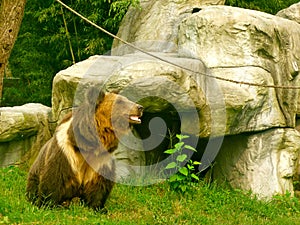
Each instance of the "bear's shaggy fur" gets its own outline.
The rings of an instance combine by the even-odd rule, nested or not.
[[[111,154],[118,147],[118,137],[127,133],[130,129],[130,124],[139,124],[142,115],[143,107],[118,94],[100,92],[95,88],[91,88],[85,102],[66,116],[58,126],[53,137],[44,145],[35,161],[30,169],[27,182],[26,194],[28,199],[34,204],[40,206],[45,205],[67,205],[73,198],[78,197],[82,200],[90,207],[96,210],[102,209],[106,200],[114,185],[115,173],[115,164]]]

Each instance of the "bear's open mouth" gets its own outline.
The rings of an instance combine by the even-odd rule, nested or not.
[[[140,116],[141,118],[141,116],[134,115],[130,115],[129,117],[130,123],[136,124],[140,124],[141,122]]]

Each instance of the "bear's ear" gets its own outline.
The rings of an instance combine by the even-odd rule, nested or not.
[[[90,105],[94,105],[97,106],[103,101],[105,94],[102,90],[99,90],[99,89],[95,87],[91,87],[91,89],[90,87],[87,93],[87,101],[88,101]]]

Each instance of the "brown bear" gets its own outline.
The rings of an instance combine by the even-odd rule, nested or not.
[[[115,179],[115,164],[111,153],[118,147],[118,138],[130,131],[131,125],[141,123],[140,117],[142,117],[143,107],[118,94],[99,92],[96,88],[92,88],[88,91],[87,100],[66,116],[57,127],[53,137],[44,145],[35,161],[30,169],[27,182],[26,195],[31,202],[39,207],[45,205],[53,206],[58,205],[67,205],[74,197],[79,198],[83,201],[90,207],[96,210],[102,209],[113,187]]]

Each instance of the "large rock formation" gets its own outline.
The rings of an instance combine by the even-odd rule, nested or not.
[[[295,21],[299,23],[300,23],[300,3],[295,3],[297,4],[294,4],[289,7],[278,12],[276,15],[287,19]]]
[[[178,49],[180,56],[202,59],[206,65],[214,71],[218,71],[217,76],[232,80],[259,84],[263,86],[254,89],[257,93],[272,92],[274,98],[268,96],[261,102],[275,104],[277,108],[268,104],[261,110],[264,114],[254,112],[248,104],[240,105],[243,109],[240,116],[235,116],[227,103],[226,110],[228,118],[232,116],[236,118],[237,124],[233,124],[230,134],[244,133],[246,129],[242,130],[238,127],[243,126],[252,132],[265,130],[274,127],[295,127],[298,97],[298,90],[285,88],[264,88],[263,85],[273,85],[294,87],[299,85],[299,73],[300,57],[299,53],[300,45],[300,27],[297,23],[256,11],[226,7],[216,6],[212,7],[203,7],[201,11],[187,18],[180,24]],[[277,193],[293,192],[292,184],[297,164],[297,160],[299,153],[299,135],[297,131],[284,131],[276,128],[271,135],[267,132],[253,134],[244,141],[240,140],[245,136],[239,136],[230,139],[229,143],[225,141],[216,162],[214,178],[220,180],[227,180],[233,187],[250,190],[261,196],[269,197]],[[238,90],[247,89],[251,86],[241,85],[239,89],[236,84],[225,81],[218,81],[224,90],[225,102],[228,103],[227,95],[235,94],[234,104],[244,97]],[[247,119],[245,115],[252,117],[253,127]],[[285,147],[286,137],[290,138],[289,144]],[[285,175],[282,171],[289,170],[291,174]],[[278,126],[269,119],[277,119]],[[259,99],[259,94],[256,95],[255,99]],[[230,142],[235,144],[232,149]],[[240,77],[234,76],[239,73]],[[271,106],[273,112],[269,111]],[[276,137],[276,141],[272,138]]]
[[[183,57],[189,57],[202,59],[209,68],[239,68],[245,67],[250,68],[261,68],[266,74],[268,73],[271,80],[278,86],[297,86],[299,78],[300,52],[300,26],[295,22],[283,19],[264,13],[251,10],[239,9],[233,7],[217,6],[211,7],[203,7],[199,13],[194,14],[183,21],[180,26],[179,33],[179,55]],[[298,92],[292,89],[275,88],[278,102],[286,121],[286,125],[291,127],[295,126],[295,115],[297,108],[297,102]],[[254,81],[251,83],[266,84],[273,84],[266,81],[251,79],[249,73],[244,73],[239,69],[240,74],[245,74],[244,81]],[[246,89],[246,86],[241,87]]]
[[[298,23],[300,23],[300,3],[295,3],[297,4],[294,4],[289,7],[278,12],[276,15],[287,19],[295,21]],[[299,183],[296,186],[296,187],[299,192],[300,188],[299,182],[300,178],[300,151],[297,164],[296,173],[294,177],[295,181],[295,183]],[[297,116],[298,120],[297,121],[296,128],[299,132],[300,130],[300,125],[299,127],[300,122],[299,118],[300,112],[300,99],[298,96]]]
[[[48,115],[51,110],[50,108],[39,104],[30,103],[22,106],[10,107],[6,107],[0,108],[0,166],[5,166],[13,164],[19,162],[26,154],[26,159],[33,159],[38,153],[43,144],[51,137],[50,130],[48,124]],[[26,162],[30,164],[30,160]]]
[[[140,53],[121,45],[118,41],[114,42],[113,56],[95,56],[58,73],[55,78],[53,88],[53,117],[58,118],[64,113],[63,109],[80,103],[85,89],[90,85],[101,85],[104,90],[117,90],[130,99],[138,102],[146,108],[143,125],[136,128],[136,132],[142,139],[131,136],[122,142],[118,151],[120,162],[125,159],[125,163],[119,172],[124,171],[125,175],[133,171],[141,174],[146,164],[151,164],[165,158],[153,156],[161,154],[170,144],[170,135],[180,132],[189,134],[195,142],[191,144],[206,143],[205,145],[198,144],[199,151],[206,150],[202,159],[210,162],[220,149],[220,153],[216,160],[213,175],[215,179],[228,182],[233,187],[252,191],[260,196],[269,198],[276,193],[283,194],[287,191],[293,193],[293,181],[299,156],[300,134],[295,130],[298,96],[298,89],[285,87],[299,87],[300,43],[300,25],[296,22],[256,11],[223,6],[203,6],[203,2],[195,1],[176,2],[172,1],[142,1],[142,10],[130,9],[123,22],[118,35],[128,41],[137,45],[147,51],[156,52],[154,57]],[[220,3],[218,0],[209,3]],[[274,84],[280,88],[273,88]]]
[[[229,182],[229,184],[235,188],[246,190],[250,190],[260,198],[264,198],[281,193],[283,194],[287,191],[293,192],[293,177],[294,177],[300,150],[300,135],[295,129],[285,128],[275,128],[263,132],[242,134],[234,136],[225,137],[223,145],[218,155],[215,163],[213,177],[219,182]]]
[[[178,32],[178,26],[183,19],[191,15],[194,11],[198,11],[202,6],[224,4],[226,0],[185,0],[181,1],[175,0],[158,0],[154,1],[150,0],[140,0],[140,7],[130,7],[123,20],[118,32],[117,36],[146,50],[152,52],[177,52]],[[135,52],[135,50],[126,46],[118,40],[114,40],[112,51],[112,55],[122,55]]]

